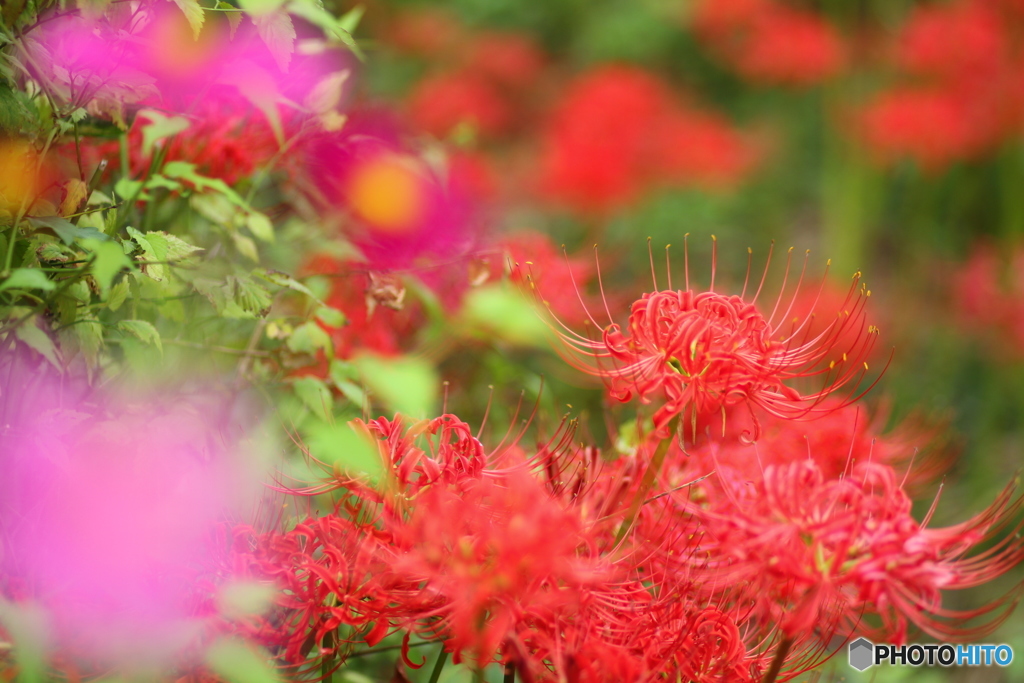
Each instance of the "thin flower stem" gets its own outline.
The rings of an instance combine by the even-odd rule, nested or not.
[[[448,657],[448,653],[444,648],[443,643],[430,677],[427,683],[436,683],[439,681],[441,673],[446,663]]]
[[[631,528],[642,505],[646,502],[647,496],[654,484],[665,460],[669,447],[674,439],[678,418],[671,423],[669,436],[665,437],[659,444],[653,456],[646,469],[638,490],[617,533],[615,541],[617,545],[625,536]]]
[[[512,661],[505,664],[503,683],[515,683],[515,679],[516,669]]]
[[[785,659],[789,652],[793,644],[793,639],[787,636],[780,644],[773,659],[770,667],[762,683],[774,683],[777,677],[780,672]]]

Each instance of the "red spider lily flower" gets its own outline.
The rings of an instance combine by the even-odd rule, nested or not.
[[[189,127],[163,143],[165,161],[185,161],[196,165],[196,172],[204,176],[222,179],[230,185],[251,176],[268,162],[278,150],[278,145],[271,128],[262,114],[216,98],[208,98],[197,104],[196,108],[188,117]],[[151,123],[144,110],[137,117],[128,132],[129,170],[135,176],[144,175],[153,159],[153,154],[143,154],[144,127]],[[114,141],[98,144],[84,144],[80,149],[87,168],[95,166],[102,159],[112,160],[118,157],[119,142]],[[64,151],[69,157],[75,153],[72,144]]]
[[[759,470],[769,465],[781,466],[812,459],[826,479],[837,479],[849,475],[853,467],[863,460],[890,466],[904,477],[903,488],[908,491],[916,491],[935,481],[951,464],[951,453],[941,436],[941,426],[913,416],[885,431],[891,413],[883,407],[871,413],[858,404],[849,404],[830,396],[820,406],[822,414],[809,422],[768,417],[759,420],[760,436],[756,444],[744,443],[743,436],[756,430],[749,412],[734,409],[727,411],[726,429],[722,432],[722,415],[709,415],[697,422],[698,434],[705,431],[713,437],[688,444],[685,452],[675,443],[669,451],[665,474],[667,487],[672,488],[714,471],[721,477],[742,479],[752,467]]]
[[[992,245],[982,244],[974,248],[966,263],[959,267],[951,282],[951,294],[958,316],[966,323],[965,328],[977,333],[1001,353],[1012,359],[1020,359],[1021,340],[1024,340],[1024,306],[1021,302],[1024,295],[1024,250],[1017,248],[1011,252],[1008,259],[999,256]]]
[[[487,479],[477,480],[459,495],[444,486],[430,488],[420,496],[409,522],[397,530],[392,570],[411,582],[424,584],[427,593],[443,596],[448,606],[440,613],[441,623],[429,624],[429,632],[444,633],[449,648],[483,664],[493,660],[495,653],[520,626],[520,622],[543,621],[552,613],[578,608],[581,587],[607,581],[608,569],[579,551],[589,544],[578,517],[550,500],[541,484],[524,472],[498,481]]]
[[[635,200],[645,190],[659,184],[723,185],[735,182],[739,173],[748,170],[750,153],[743,153],[739,138],[724,121],[710,114],[694,111],[676,103],[668,87],[651,74],[633,67],[611,66],[592,70],[569,85],[563,100],[550,115],[544,136],[544,148],[541,163],[541,189],[550,198],[583,211],[604,212]]]
[[[784,287],[767,318],[756,305],[760,289],[748,300],[745,287],[741,295],[724,295],[714,290],[714,264],[710,290],[701,292],[691,289],[687,272],[685,289],[656,289],[633,302],[625,329],[613,322],[602,328],[600,339],[590,339],[566,329],[562,337],[570,351],[570,360],[579,368],[604,380],[612,396],[623,403],[635,397],[658,406],[653,415],[656,438],[664,438],[674,417],[685,414],[695,426],[698,416],[717,413],[739,404],[760,408],[775,416],[793,418],[821,412],[823,399],[847,385],[856,386],[867,370],[866,359],[877,337],[877,328],[865,324],[864,307],[867,291],[856,276],[841,309],[821,313],[832,318],[825,328],[811,337],[808,321],[790,319],[796,295],[786,296]],[[807,377],[822,377],[822,387],[804,394],[784,382]],[[850,346],[839,347],[851,327],[857,331]],[[795,289],[799,291],[803,281],[803,271]]]
[[[919,76],[930,77],[946,83],[956,83],[964,80],[985,81],[998,76],[1010,61],[1010,45],[1005,22],[996,9],[986,4],[971,2],[954,2],[949,4],[915,7],[897,40],[896,56],[897,64],[908,73]],[[957,46],[956,50],[948,50],[951,39]]]
[[[911,517],[911,502],[892,467],[862,460],[846,477],[827,480],[813,460],[806,460],[785,465],[765,465],[762,477],[719,477],[722,494],[717,503],[689,506],[706,531],[699,547],[725,590],[742,590],[755,611],[790,635],[813,631],[820,620],[837,624],[837,633],[865,632],[895,642],[905,642],[909,623],[942,640],[971,639],[992,631],[1005,617],[1010,596],[973,610],[957,611],[942,607],[942,591],[970,588],[1000,576],[1024,559],[1024,548],[1013,532],[1003,533],[1022,505],[1022,499],[1013,500],[1011,485],[984,511],[957,526],[928,529],[931,512],[922,523]],[[989,614],[989,622],[965,628],[962,623]],[[877,615],[882,621],[874,629],[862,620],[867,615]]]
[[[420,81],[410,94],[408,107],[411,119],[415,127],[440,138],[448,137],[459,125],[469,124],[481,135],[488,138],[498,136],[507,131],[512,121],[513,115],[511,107],[504,94],[484,76],[470,70],[465,70],[439,74]]]
[[[475,34],[465,49],[465,55],[462,60],[463,64],[486,76],[494,82],[512,90],[520,90],[527,87],[536,81],[544,65],[544,55],[538,46],[525,34],[492,31]]]
[[[705,0],[694,9],[693,23],[696,30],[729,65],[745,78],[755,82],[807,87],[821,83],[837,76],[846,64],[846,48],[839,33],[817,14],[788,7],[770,0],[721,2],[717,0]]]
[[[586,289],[596,273],[596,268],[591,260],[576,256],[570,257],[555,247],[549,236],[539,232],[521,231],[506,237],[500,244],[510,260],[512,281],[525,286],[527,276],[545,295],[545,303],[556,316],[568,324],[583,324],[586,319],[580,306],[581,290]]]
[[[986,150],[991,125],[979,125],[975,104],[950,91],[916,88],[897,88],[880,94],[858,114],[860,135],[879,161],[886,162],[907,158],[916,161],[925,171],[934,172],[944,169],[954,162],[975,157]]]

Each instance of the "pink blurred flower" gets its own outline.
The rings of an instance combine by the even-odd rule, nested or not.
[[[163,664],[199,643],[200,636],[216,624],[216,611],[209,608],[213,601],[196,588],[219,569],[212,565],[219,525],[240,516],[259,492],[257,477],[224,442],[228,413],[209,400],[165,406],[144,398],[141,403],[97,397],[74,398],[74,386],[61,386],[41,368],[10,355],[0,363],[9,382],[5,389],[19,396],[19,406],[6,401],[0,460],[5,475],[0,482],[2,552],[0,556],[0,593],[9,599],[37,604],[47,611],[49,646],[63,657],[82,662],[86,668],[116,664]]]
[[[479,227],[474,211],[473,199],[453,177],[445,177],[402,143],[399,130],[385,113],[365,112],[355,116],[342,131],[311,136],[304,141],[300,151],[298,174],[308,180],[317,207],[335,217],[349,239],[361,250],[368,268],[372,270],[390,270],[426,267],[439,262],[449,263],[469,253],[477,242]]]

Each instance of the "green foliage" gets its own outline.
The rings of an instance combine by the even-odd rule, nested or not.
[[[206,655],[206,662],[214,672],[230,683],[279,683],[280,679],[265,654],[235,639],[226,638],[219,641],[209,648]]]

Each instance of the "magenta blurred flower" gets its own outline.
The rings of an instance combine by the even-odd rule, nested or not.
[[[451,175],[446,178],[403,144],[398,130],[385,113],[368,112],[354,118],[341,131],[311,137],[304,143],[301,173],[315,190],[317,202],[322,209],[337,216],[347,237],[361,250],[367,264],[373,270],[405,269],[452,261],[469,253],[476,243],[479,230],[470,193]]]
[[[109,664],[153,665],[165,661],[198,644],[198,637],[216,624],[215,596],[205,595],[218,571],[215,562],[219,524],[240,517],[259,492],[258,478],[225,443],[226,416],[218,418],[212,402],[191,404],[179,400],[170,408],[145,400],[135,404],[120,400],[78,400],[54,378],[30,375],[40,369],[10,358],[0,365],[6,375],[13,368],[14,380],[5,386],[5,393],[19,396],[17,410],[9,400],[4,403],[4,432],[0,438],[0,498],[3,502],[0,511],[0,594],[12,601],[34,603],[47,611],[49,646],[64,656],[91,666]]]
[[[314,112],[339,105],[345,92],[346,73],[354,66],[350,54],[340,49],[329,49],[315,55],[294,55],[295,28],[289,15],[280,12],[244,21],[233,36],[224,20],[210,15],[196,34],[174,3],[142,3],[135,12],[125,12],[113,7],[96,19],[72,14],[52,15],[25,34],[23,57],[44,87],[74,107],[88,106],[92,114],[124,117],[124,105],[139,104],[191,114],[196,102],[213,99],[236,106],[240,114],[255,107],[265,111],[285,101]],[[272,50],[263,36],[274,44]]]

